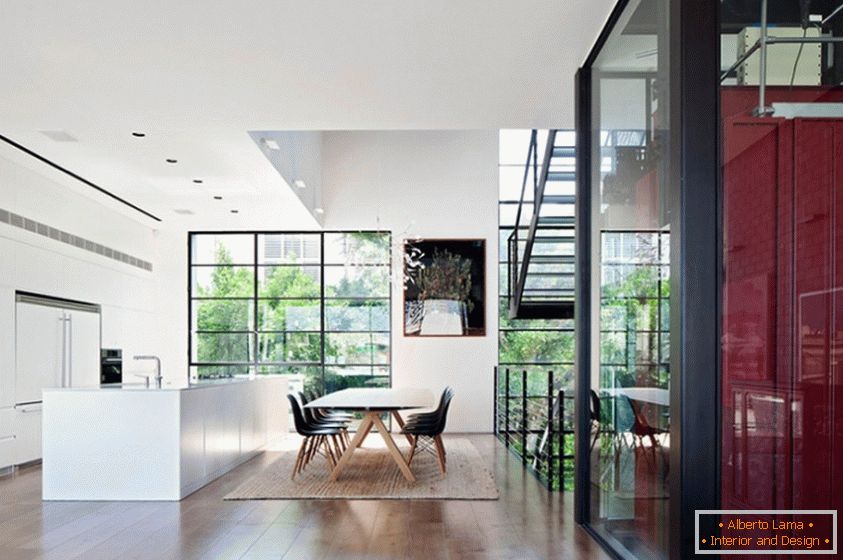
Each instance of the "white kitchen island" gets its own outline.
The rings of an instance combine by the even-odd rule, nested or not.
[[[72,388],[43,390],[43,481],[42,496],[44,500],[180,500],[259,453],[264,447],[287,432],[287,379],[282,377],[268,377],[253,380],[243,379],[209,382],[180,389],[160,389],[132,386],[117,388]]]

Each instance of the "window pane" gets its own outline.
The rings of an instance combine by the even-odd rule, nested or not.
[[[501,201],[520,201],[525,169],[523,162],[519,165],[515,166],[499,166],[499,197]],[[532,172],[528,174],[528,182],[524,197],[524,201],[532,201],[534,194]]]
[[[253,330],[252,319],[253,308],[252,300],[196,300],[192,301],[193,319],[193,330],[204,331],[244,331]]]
[[[379,297],[387,298],[391,295],[389,291],[390,283],[389,268],[378,266],[351,266],[347,267],[339,266],[325,266],[325,292],[327,297],[362,297],[366,298]]]
[[[265,234],[258,235],[258,263],[262,265],[285,264],[307,264],[316,265],[320,264],[321,256],[321,239],[319,234],[295,233]]]
[[[390,235],[385,233],[369,232],[351,232],[347,233],[325,233],[325,264],[388,264],[390,260]]]
[[[320,266],[268,266],[258,268],[259,284],[259,297],[266,298],[301,298],[320,297],[321,288],[320,283]]]
[[[258,337],[258,361],[266,362],[321,363],[321,336],[317,333],[293,333],[261,333]]]
[[[328,300],[325,307],[326,319],[326,330],[331,331],[389,331],[389,300]]]
[[[365,334],[346,334],[328,333],[326,337],[325,364],[389,364],[389,335],[369,333]]]
[[[254,264],[254,236],[250,234],[192,234],[191,239],[191,264]]]
[[[252,334],[214,333],[196,333],[194,336],[193,361],[203,363],[239,363],[252,361],[252,344],[253,338]]]
[[[670,255],[667,251],[676,183],[670,174],[672,147],[670,47],[670,3],[664,0],[644,0],[629,4],[597,56],[592,69],[589,99],[594,145],[581,147],[601,154],[591,160],[591,237],[594,245],[590,273],[598,285],[588,295],[599,315],[590,334],[590,344],[599,352],[600,360],[591,363],[590,388],[598,398],[599,425],[594,427],[592,452],[588,455],[591,485],[590,527],[620,548],[624,557],[668,558],[669,529],[677,523],[670,519],[668,474],[675,474],[675,465],[670,465],[670,414],[668,382],[657,363],[670,360],[660,342],[658,309],[669,294],[661,285],[668,282]],[[646,29],[638,26],[638,21],[648,21]],[[646,444],[639,434],[648,433]],[[629,56],[646,51],[646,56]]]
[[[236,376],[241,376],[250,375],[250,365],[236,365],[234,366],[200,366],[193,368],[197,377],[203,379],[209,379],[228,378]]]
[[[541,362],[572,363],[574,344],[573,333],[556,331],[521,330],[517,331],[502,331],[499,336],[500,340],[500,363],[505,364],[523,364]]]
[[[325,374],[326,392],[332,392],[348,388],[369,387],[380,388],[385,387],[389,387],[389,379],[388,374],[383,376],[371,375],[364,371],[358,369],[344,368],[327,368]]]
[[[254,293],[254,277],[252,268],[228,266],[223,267],[209,266],[195,266],[191,268],[192,282],[192,296],[196,298],[251,297]]]
[[[319,331],[321,327],[321,311],[320,300],[316,299],[308,300],[259,300],[258,309],[259,318],[258,327],[260,331]]]

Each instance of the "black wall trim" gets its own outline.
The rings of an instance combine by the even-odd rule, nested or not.
[[[580,524],[588,524],[590,516],[590,452],[591,426],[590,409],[591,331],[591,300],[590,296],[591,278],[591,207],[592,203],[591,182],[591,106],[589,102],[591,89],[591,67],[583,67],[577,71],[575,83],[576,174],[575,223],[575,253],[576,257],[575,278],[575,408],[575,521]]]
[[[594,44],[582,65],[583,68],[591,68],[610,35],[615,26],[618,22],[630,0],[618,0]]]
[[[60,165],[46,158],[26,147],[3,135],[0,135],[0,140],[15,148],[61,172],[75,179],[130,208],[158,222],[163,221],[153,214],[118,196],[88,180]]]
[[[674,124],[672,143],[678,151],[671,156],[672,176],[679,184],[678,215],[673,216],[671,255],[675,260],[672,287],[678,296],[671,304],[671,331],[680,333],[680,340],[670,345],[677,350],[672,357],[673,382],[671,386],[671,480],[670,484],[671,558],[690,558],[694,556],[694,509],[717,509],[720,495],[719,478],[721,432],[720,367],[720,273],[721,265],[719,121],[719,2],[692,2],[671,0],[671,117]],[[714,529],[700,526],[703,534]]]

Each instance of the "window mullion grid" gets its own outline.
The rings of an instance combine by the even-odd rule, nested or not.
[[[256,232],[253,237],[254,246],[253,247],[253,315],[252,319],[253,323],[253,346],[252,359],[255,376],[259,371],[259,333],[258,335],[259,327],[258,323],[259,321],[259,282],[258,273],[259,269],[258,264],[259,257],[258,242],[259,235]]]
[[[321,330],[320,341],[321,373],[321,392],[323,395],[326,391],[325,374],[325,364],[326,360],[325,351],[325,312],[326,314],[325,302],[325,232],[319,232],[320,240],[320,332]]]

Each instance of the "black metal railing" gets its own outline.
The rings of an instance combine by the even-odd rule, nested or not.
[[[574,436],[573,422],[574,400],[573,390],[566,386],[569,375],[559,372],[498,366],[494,371],[495,395],[495,434],[502,443],[521,460],[524,465],[552,491],[563,491],[573,489]]]

